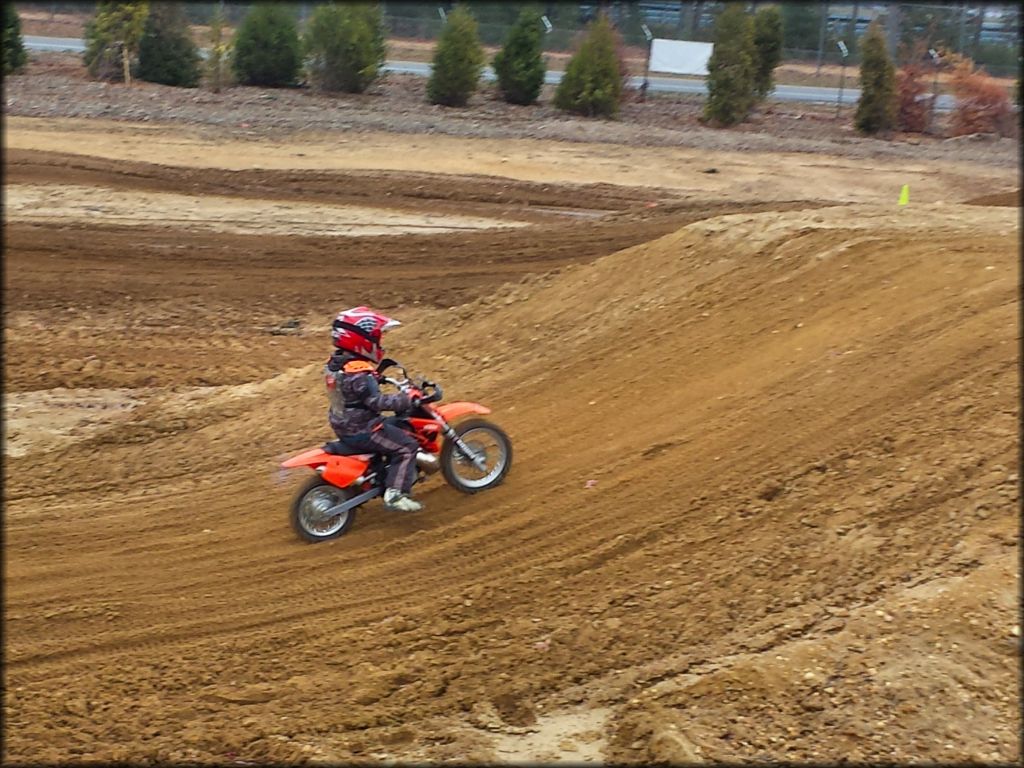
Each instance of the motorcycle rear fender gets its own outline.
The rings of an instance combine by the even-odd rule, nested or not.
[[[281,463],[280,467],[287,468],[292,468],[304,466],[313,466],[321,464],[325,464],[330,457],[326,452],[319,448],[314,448],[301,453]]]
[[[318,448],[306,451],[282,463],[281,467],[290,468],[308,466],[314,469],[322,468],[321,477],[326,481],[336,486],[344,488],[364,474],[369,464],[370,455],[344,456],[329,454]]]
[[[369,459],[356,456],[332,456],[328,460],[321,475],[324,480],[336,486],[343,488],[349,485],[355,480],[365,474],[369,464]]]
[[[477,403],[462,401],[435,406],[435,409],[445,420],[449,422],[468,414],[490,414],[491,410],[485,406]]]

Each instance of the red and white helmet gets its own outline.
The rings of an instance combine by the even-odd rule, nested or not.
[[[364,305],[339,312],[332,324],[332,338],[334,346],[373,363],[380,363],[384,357],[384,351],[381,345],[382,336],[384,332],[400,325],[400,322],[375,311]]]

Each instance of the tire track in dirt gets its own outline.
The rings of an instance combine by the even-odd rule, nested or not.
[[[111,160],[93,156],[13,149],[5,153],[6,184],[68,184],[157,192],[175,192],[196,195],[215,195],[298,202],[371,205],[404,210],[459,213],[492,211],[495,205],[544,222],[570,214],[607,213],[641,207],[654,200],[678,201],[679,192],[641,187],[633,188],[607,184],[554,184],[484,176],[465,176],[379,171],[290,171],[258,169],[235,171],[213,168],[193,168]],[[565,205],[567,200],[585,202],[585,206]]]

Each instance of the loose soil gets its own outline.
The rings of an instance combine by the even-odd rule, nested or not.
[[[129,226],[137,226],[158,223],[166,226],[240,234],[317,235],[325,236],[336,235],[365,236],[410,233],[433,233],[501,227],[522,226],[518,223],[462,216],[429,214],[411,215],[388,210],[354,206],[330,206],[295,203],[284,204],[267,201],[240,201],[234,198],[208,195],[200,197],[158,192],[121,192],[116,189],[56,184],[44,185],[19,185],[11,187],[6,198],[8,221],[34,223],[101,221]]]
[[[94,90],[82,86],[79,112],[113,106],[115,121],[5,113],[4,198],[16,202],[43,188],[45,209],[4,208],[5,749],[10,762],[346,763],[459,762],[1016,762],[1020,760],[1019,467],[1019,200],[1016,159],[997,143],[961,142],[862,155],[618,143],[610,132],[569,142],[491,135],[462,119],[446,135],[295,126],[277,102],[281,122],[247,134],[225,115],[246,106],[201,98],[186,107],[169,88]],[[281,473],[280,460],[329,438],[320,376],[333,312],[359,302],[381,307],[404,321],[388,338],[389,353],[444,384],[447,398],[485,402],[515,443],[515,465],[502,487],[465,497],[433,477],[416,489],[427,510],[410,516],[368,504],[346,537],[316,546],[299,542],[287,525],[287,507],[303,473]],[[323,230],[355,207],[438,223],[461,217],[488,224],[480,229],[365,235]],[[145,104],[162,118],[133,123],[127,104]],[[65,109],[37,92],[37,112]],[[900,185],[910,182],[910,205],[895,205]]]

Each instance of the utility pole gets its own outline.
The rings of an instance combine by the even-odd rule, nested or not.
[[[841,77],[837,99],[836,112],[836,119],[840,116],[843,93],[845,81],[845,77],[846,61],[849,51],[843,40],[837,41],[837,46],[840,50],[842,57],[842,62]]]
[[[816,75],[820,75],[823,58],[825,37],[826,27],[828,19],[829,5],[828,1],[820,3],[821,11],[821,20],[819,30],[819,37]]]
[[[979,6],[975,15],[976,22],[973,30],[971,47],[972,55],[976,57],[980,48],[982,31],[983,31],[986,8],[985,6]]]
[[[900,33],[900,5],[897,3],[891,3],[888,7],[886,23],[886,30],[888,47],[890,56],[894,60],[896,59],[899,45]]]
[[[703,0],[696,0],[693,4],[693,14],[690,20],[690,29],[688,39],[692,41],[696,39],[696,35],[701,23],[701,18],[704,4]]]
[[[646,100],[646,95],[649,85],[650,62],[653,45],[653,36],[648,26],[644,22],[641,26],[647,42],[647,54],[644,77],[640,90],[640,101],[643,102]]]
[[[929,121],[929,132],[933,134],[936,133],[936,111],[938,95],[938,80],[940,61],[940,57],[938,53],[934,48],[929,48],[928,53],[931,58],[934,70],[933,81],[933,88]]]
[[[967,5],[966,0],[963,0],[959,5],[959,38],[958,53],[963,53],[965,48],[966,20],[967,12]]]
[[[851,18],[848,28],[846,37],[852,47],[856,50],[857,34],[857,28],[859,17],[859,1],[854,1]]]

